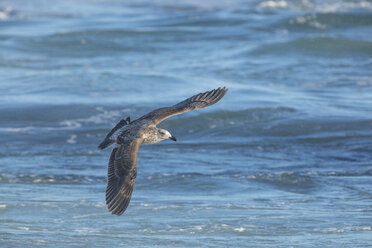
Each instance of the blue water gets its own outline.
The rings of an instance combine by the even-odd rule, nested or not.
[[[0,247],[372,247],[372,1],[300,0],[265,1],[261,0],[155,1],[90,1],[2,0],[0,7]],[[131,202],[125,213],[121,217],[110,215],[105,206],[106,173],[110,149],[101,151],[96,148],[107,133],[119,120],[128,116],[135,119],[155,108],[171,105],[195,94],[226,85],[230,89],[225,97],[215,105],[168,119],[160,125],[177,137],[179,142],[165,141],[155,145],[143,145],[139,151],[137,179]]]

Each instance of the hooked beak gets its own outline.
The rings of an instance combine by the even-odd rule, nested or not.
[[[172,136],[168,138],[172,140],[174,141],[177,141],[176,137]]]

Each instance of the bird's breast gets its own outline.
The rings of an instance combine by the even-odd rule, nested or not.
[[[156,129],[154,128],[148,128],[142,132],[143,134],[142,136],[143,140],[142,144],[152,144],[157,143],[162,140],[159,140],[156,134]]]
[[[158,143],[160,140],[157,139],[152,137],[146,137],[145,139],[144,137],[142,144],[151,144]]]

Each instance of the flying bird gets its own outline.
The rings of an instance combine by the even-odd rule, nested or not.
[[[111,145],[115,144],[110,156],[108,164],[108,182],[106,190],[106,203],[109,211],[113,214],[119,215],[123,214],[129,204],[131,197],[137,173],[137,154],[141,144],[154,144],[166,139],[170,139],[176,142],[176,138],[168,131],[155,126],[169,117],[209,106],[216,103],[224,96],[228,89],[223,87],[195,95],[175,105],[157,109],[145,115],[134,121],[130,121],[131,118],[123,119],[109,132],[103,141],[98,147],[102,150]]]

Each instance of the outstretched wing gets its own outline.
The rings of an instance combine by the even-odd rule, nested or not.
[[[131,197],[137,173],[137,155],[139,147],[141,143],[140,139],[135,139],[130,142],[120,144],[112,150],[111,155],[109,160],[108,171],[108,183],[106,191],[106,203],[108,207],[108,210],[112,212],[112,214],[121,215],[125,211],[129,204]]]
[[[141,117],[140,119],[152,119],[155,125],[168,118],[172,116],[181,114],[192,110],[197,109],[203,108],[211,105],[217,102],[224,96],[228,89],[225,87],[223,87],[195,95],[173,106],[157,109]]]

